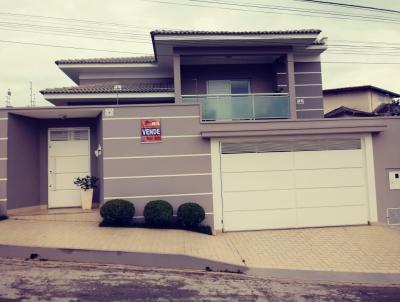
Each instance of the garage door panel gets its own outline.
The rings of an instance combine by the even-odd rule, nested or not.
[[[364,224],[368,221],[367,215],[366,208],[363,204],[358,206],[327,207],[317,208],[299,208],[297,214],[298,223],[298,227],[313,227],[324,226],[347,225],[357,225]]]
[[[295,207],[295,190],[275,190],[271,191],[257,191],[235,192],[224,192],[224,211],[256,210],[277,209],[291,208]]]
[[[312,151],[294,152],[294,164],[295,169],[314,169],[335,168],[362,167],[363,163],[363,158],[361,150],[327,150],[318,152]]]
[[[224,154],[221,158],[221,172],[235,172],[258,171],[288,170],[293,169],[293,152],[278,152],[276,153],[257,153],[235,154]]]
[[[294,182],[293,173],[290,171],[275,171],[271,172],[254,172],[232,173],[224,173],[222,176],[222,185],[223,191],[240,191],[263,190],[271,190],[286,189],[290,189],[294,188]]]
[[[253,211],[224,212],[224,231],[231,231],[254,230],[271,229],[288,228],[292,228],[296,227],[296,209],[287,209],[285,210],[275,210]]]
[[[296,187],[299,188],[307,188],[330,187],[355,186],[364,186],[364,172],[362,168],[345,168],[343,169],[330,169],[308,170],[299,170],[295,171]]]
[[[297,206],[300,208],[303,207],[323,207],[332,206],[365,205],[367,200],[367,196],[366,191],[364,187],[340,187],[338,188],[323,188],[305,189],[297,190],[296,193]]]

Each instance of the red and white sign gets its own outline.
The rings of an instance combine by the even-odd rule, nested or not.
[[[159,119],[141,119],[141,142],[144,143],[148,143],[161,142],[161,120]]]

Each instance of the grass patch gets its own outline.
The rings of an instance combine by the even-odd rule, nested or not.
[[[183,230],[195,232],[210,235],[212,235],[212,231],[210,226],[197,226],[189,229],[182,226],[176,223],[158,227],[149,225],[145,223],[132,222],[128,224],[120,225],[122,224],[112,224],[106,223],[103,220],[99,225],[100,227],[104,227],[125,228],[140,228],[161,229],[166,229]]]

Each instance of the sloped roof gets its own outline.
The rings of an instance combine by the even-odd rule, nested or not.
[[[47,89],[39,91],[43,94],[82,94],[105,93],[157,93],[174,92],[174,88],[172,83],[141,83],[127,84],[105,83],[97,83],[99,84],[84,85],[68,87],[54,88]],[[121,85],[121,89],[117,90],[113,88],[116,85]]]
[[[263,31],[211,31],[189,30],[157,30],[151,31],[151,36],[160,35],[280,35],[285,34],[289,35],[298,34],[318,34],[322,31],[318,29],[302,29],[298,30],[285,30]]]
[[[78,59],[70,59],[58,60],[55,62],[57,65],[66,64],[132,64],[139,63],[137,64],[144,63],[155,63],[155,59],[154,56],[139,56],[135,57],[116,57],[100,58]]]
[[[324,89],[323,92],[325,94],[331,94],[343,92],[361,91],[366,90],[372,90],[380,93],[387,94],[393,97],[400,97],[400,94],[395,92],[391,91],[381,88],[371,85],[362,85],[360,86],[353,86],[336,88],[328,89]]]
[[[341,106],[341,107],[335,109],[325,114],[325,118],[332,118],[344,116],[349,116],[364,117],[375,116],[376,114],[364,111],[353,109],[345,106]]]

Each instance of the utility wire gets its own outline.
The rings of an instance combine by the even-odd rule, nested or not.
[[[134,54],[139,55],[137,54],[153,56],[146,53],[131,52],[125,51],[109,50],[103,49],[91,48],[87,48],[71,46],[60,45],[50,44],[36,43],[28,42],[16,41],[4,40],[0,40],[1,43],[8,43],[17,44],[28,45],[41,46],[48,47],[61,48],[68,49],[85,50],[115,53],[123,53]]]
[[[147,53],[133,52],[118,51],[102,49],[86,48],[61,45],[48,44],[36,43],[24,42],[18,41],[0,40],[0,43],[8,43],[39,46],[50,47],[63,48],[67,49],[86,50],[103,52],[126,53],[138,55],[143,55],[152,56]],[[400,65],[400,62],[380,62],[346,61],[322,61],[322,64],[347,64],[356,65],[360,64],[373,65]],[[172,57],[172,55],[158,55],[161,57]],[[241,63],[244,60],[240,60]]]
[[[294,1],[301,2],[305,2],[317,4],[326,5],[336,6],[349,8],[358,9],[369,10],[382,12],[387,13],[391,13],[400,14],[400,11],[396,10],[381,8],[377,7],[365,6],[353,4],[341,3],[329,1],[309,0],[292,0]]]
[[[395,24],[400,24],[400,19],[391,19],[383,17],[375,16],[360,15],[344,14],[327,12],[321,15],[317,15],[316,12],[309,10],[304,11],[304,13],[293,13],[283,12],[284,10],[291,11],[299,11],[299,9],[287,8],[286,9],[280,8],[270,8],[269,10],[251,9],[241,8],[244,7],[250,7],[256,8],[256,6],[251,4],[228,3],[219,1],[211,1],[189,0],[187,1],[196,2],[198,3],[191,3],[175,2],[159,0],[139,0],[142,1],[151,2],[164,4],[184,6],[191,7],[197,7],[218,9],[235,11],[248,12],[269,14],[280,15],[291,15],[307,17],[313,17],[335,19],[345,20],[350,21],[354,21],[355,19],[359,21],[364,21]],[[217,4],[228,5],[226,6],[220,6],[201,4],[203,3]]]

